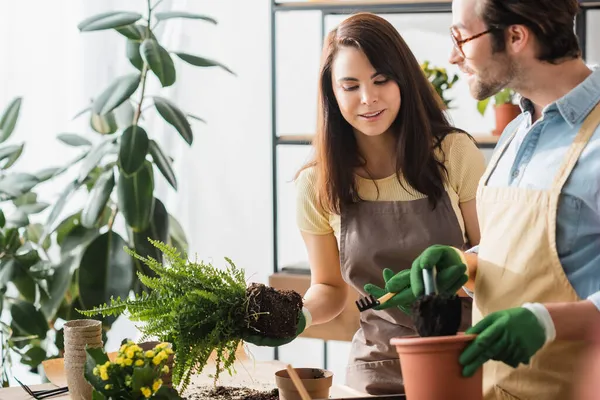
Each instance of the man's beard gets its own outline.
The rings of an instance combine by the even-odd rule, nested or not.
[[[503,89],[510,83],[514,81],[517,74],[517,68],[514,62],[509,58],[505,56],[500,57],[495,57],[494,61],[495,65],[494,71],[486,70],[483,75],[475,75],[475,80],[470,86],[470,90],[473,97],[478,100],[483,100],[496,94]]]

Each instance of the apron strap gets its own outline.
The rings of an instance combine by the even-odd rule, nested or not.
[[[554,179],[552,186],[552,191],[561,192],[565,183],[575,166],[579,158],[596,129],[600,124],[600,103],[598,103],[585,119],[581,127],[569,149],[562,164],[559,169]]]
[[[498,162],[516,135],[520,127],[520,123],[495,152],[494,152],[486,169],[480,181],[482,186],[486,186],[488,182],[489,178],[494,171],[496,167]]]

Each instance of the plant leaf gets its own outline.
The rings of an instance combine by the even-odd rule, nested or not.
[[[40,301],[41,305],[41,310],[47,319],[53,319],[59,308],[72,281],[72,275],[75,268],[74,262],[76,257],[72,256],[63,256],[58,264],[54,266],[52,276],[47,280],[48,284],[48,295],[42,293]]]
[[[107,355],[102,348],[86,348],[86,361],[84,369],[84,376],[86,380],[90,383],[93,388],[103,388],[105,384],[100,377],[93,374],[94,367],[105,364],[109,359]],[[93,393],[98,393],[98,395],[92,395],[92,400],[106,399],[102,393],[97,392],[93,389]]]
[[[135,231],[142,231],[148,227],[154,208],[154,182],[152,165],[149,161],[145,161],[141,169],[131,176],[120,174],[117,186],[118,192],[118,205],[128,225]]]
[[[13,173],[3,177],[0,181],[0,191],[9,195],[13,197],[17,197],[22,195],[28,192],[39,183],[39,181],[36,176],[26,173]]]
[[[15,211],[7,216],[6,221],[10,226],[15,226],[13,227],[21,228],[27,226],[29,223],[29,219],[27,214],[23,211],[19,209],[16,209]]]
[[[155,164],[159,170],[172,187],[177,191],[177,182],[175,174],[173,170],[170,162],[164,154],[157,143],[153,140],[150,140],[149,151]]]
[[[22,363],[32,368],[37,368],[42,362],[42,361],[46,360],[47,355],[45,350],[41,347],[37,345],[34,345],[27,350],[21,359],[21,363]]]
[[[181,52],[174,52],[178,57],[184,61],[192,65],[200,67],[219,67],[232,74],[233,75],[237,75],[233,71],[223,64],[214,60],[206,58],[185,53]]]
[[[10,103],[4,111],[0,120],[0,143],[1,143],[8,139],[11,135],[16,125],[18,118],[22,101],[22,97],[17,97]]]
[[[27,240],[42,246],[46,250],[50,247],[51,243],[50,238],[47,237],[43,243],[39,243],[42,236],[44,228],[42,224],[38,223],[34,223],[27,226],[26,230],[24,234]]]
[[[83,183],[93,169],[96,168],[104,156],[112,150],[114,147],[112,139],[101,142],[97,144],[92,148],[84,159],[77,180],[79,183]]]
[[[153,98],[156,109],[163,119],[174,127],[188,144],[191,145],[193,141],[193,133],[190,124],[185,115],[177,106],[167,99],[156,96]]]
[[[43,241],[55,229],[54,224],[56,220],[62,211],[66,203],[75,190],[79,188],[82,185],[76,181],[74,181],[67,185],[63,192],[59,198],[54,205],[46,222],[44,232],[41,239]]]
[[[110,12],[106,12],[89,17],[82,21],[78,25],[78,29],[82,32],[101,30],[116,28],[132,24],[143,18],[141,14],[132,12],[112,11]]]
[[[90,111],[92,107],[90,106],[89,106],[84,109],[78,112],[78,113],[71,119],[74,120],[81,116]]]
[[[13,322],[19,330],[28,335],[34,335],[44,340],[49,329],[49,326],[42,312],[38,310],[36,310],[33,304],[22,300],[15,300],[11,306],[10,310]]]
[[[206,21],[216,25],[217,21],[213,18],[203,15],[180,11],[169,11],[167,12],[158,12],[154,14],[157,20],[165,20],[175,18],[197,19]]]
[[[125,101],[130,98],[133,93],[137,90],[140,82],[140,73],[133,73],[131,74],[125,75],[118,78],[99,95],[94,101],[93,108],[93,112],[97,114],[104,115],[115,109]]]
[[[480,114],[483,115],[484,115],[486,109],[490,100],[490,97],[487,98],[483,100],[477,102],[477,109]]]
[[[207,123],[205,122],[207,121],[199,117],[192,114],[189,114],[188,112],[187,116],[192,119],[194,119],[203,123]]]
[[[38,202],[40,203],[29,204],[23,205],[18,208],[23,212],[28,215],[36,214],[41,212],[45,210],[49,205],[48,203],[42,202]]]
[[[131,175],[137,172],[142,166],[148,153],[149,143],[148,136],[144,129],[137,125],[131,125],[122,133],[118,163],[123,173],[127,175]]]
[[[188,244],[186,236],[184,231],[182,227],[175,217],[169,214],[169,236],[171,244],[179,251],[183,253],[187,253],[188,249]]]
[[[118,126],[116,122],[115,116],[112,112],[105,115],[100,115],[92,112],[90,119],[90,127],[95,131],[101,134],[110,134],[114,133],[118,130]]]
[[[102,174],[95,183],[92,189],[87,203],[82,212],[81,223],[85,228],[93,228],[99,220],[109,199],[115,185],[115,180],[113,170],[111,169]]]
[[[79,146],[90,146],[93,144],[89,140],[85,138],[80,135],[72,133],[62,133],[57,135],[57,139],[62,142],[70,146],[78,147]]]
[[[155,198],[155,204],[152,218],[148,228],[143,231],[133,233],[134,246],[136,253],[144,257],[151,257],[159,262],[162,262],[162,254],[159,249],[152,245],[148,238],[165,243],[168,241],[169,229],[169,215],[164,205],[160,200]],[[142,269],[143,274],[149,276],[155,276],[155,273],[142,262],[138,269]],[[139,260],[134,260],[139,263]]]
[[[140,47],[140,52],[142,59],[146,62],[153,73],[157,76],[163,87],[171,86],[176,81],[176,71],[169,52],[162,47],[155,39],[148,38],[143,41]]]
[[[128,244],[116,233],[111,230],[97,237],[86,249],[79,267],[78,277],[80,292],[80,302],[84,309],[88,309],[110,302],[111,297],[127,298],[132,284],[134,267],[133,260],[123,249]]]
[[[141,43],[132,40],[128,40],[126,44],[126,55],[131,64],[140,71],[142,71],[144,65],[144,61],[140,53],[140,47]]]
[[[128,24],[130,25],[121,26],[114,29],[118,32],[127,38],[133,40],[140,41],[147,37],[146,33],[147,31],[147,27],[143,25],[137,24]]]
[[[57,167],[51,167],[40,170],[36,173],[35,174],[35,175],[39,181],[40,182],[44,182],[52,178],[56,175],[57,175],[60,170],[61,172],[61,168]]]
[[[0,165],[4,161],[6,162],[0,166],[1,170],[5,170],[12,166],[18,159],[21,155],[24,148],[24,143],[19,145],[8,145],[0,149]]]

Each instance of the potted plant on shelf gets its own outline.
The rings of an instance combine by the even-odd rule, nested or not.
[[[493,132],[494,135],[501,135],[508,124],[519,115],[521,111],[519,106],[515,104],[516,94],[512,89],[505,88],[493,96],[483,100],[477,101],[477,108],[480,114],[484,115],[489,103],[493,97],[494,103],[495,116],[496,126]]]
[[[247,287],[244,271],[240,269],[228,258],[226,268],[222,269],[201,261],[189,261],[187,256],[168,244],[148,239],[163,255],[163,264],[150,257],[143,257],[130,248],[125,249],[129,254],[146,265],[154,276],[147,275],[139,270],[138,275],[141,282],[151,290],[125,300],[111,299],[111,303],[80,312],[87,316],[101,314],[105,316],[116,316],[126,312],[131,320],[144,322],[139,328],[145,337],[156,337],[160,340],[172,344],[174,348],[173,382],[183,392],[189,384],[192,373],[201,373],[211,356],[215,355],[216,370],[214,376],[215,387],[220,374],[225,371],[232,373],[232,368],[237,356],[236,351],[245,337],[258,334],[274,338],[294,337],[299,313],[303,306],[302,298],[297,292],[286,290],[279,291],[261,284],[253,283]]]
[[[454,84],[459,80],[459,76],[456,73],[451,79],[445,68],[439,67],[432,67],[429,61],[425,60],[420,66],[429,82],[431,83],[441,102],[444,109],[448,109],[452,100],[445,97],[445,92],[453,87]]]

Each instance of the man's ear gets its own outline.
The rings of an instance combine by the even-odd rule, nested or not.
[[[506,30],[506,44],[507,50],[514,54],[520,53],[526,49],[531,43],[532,35],[531,31],[524,25],[510,25]]]

